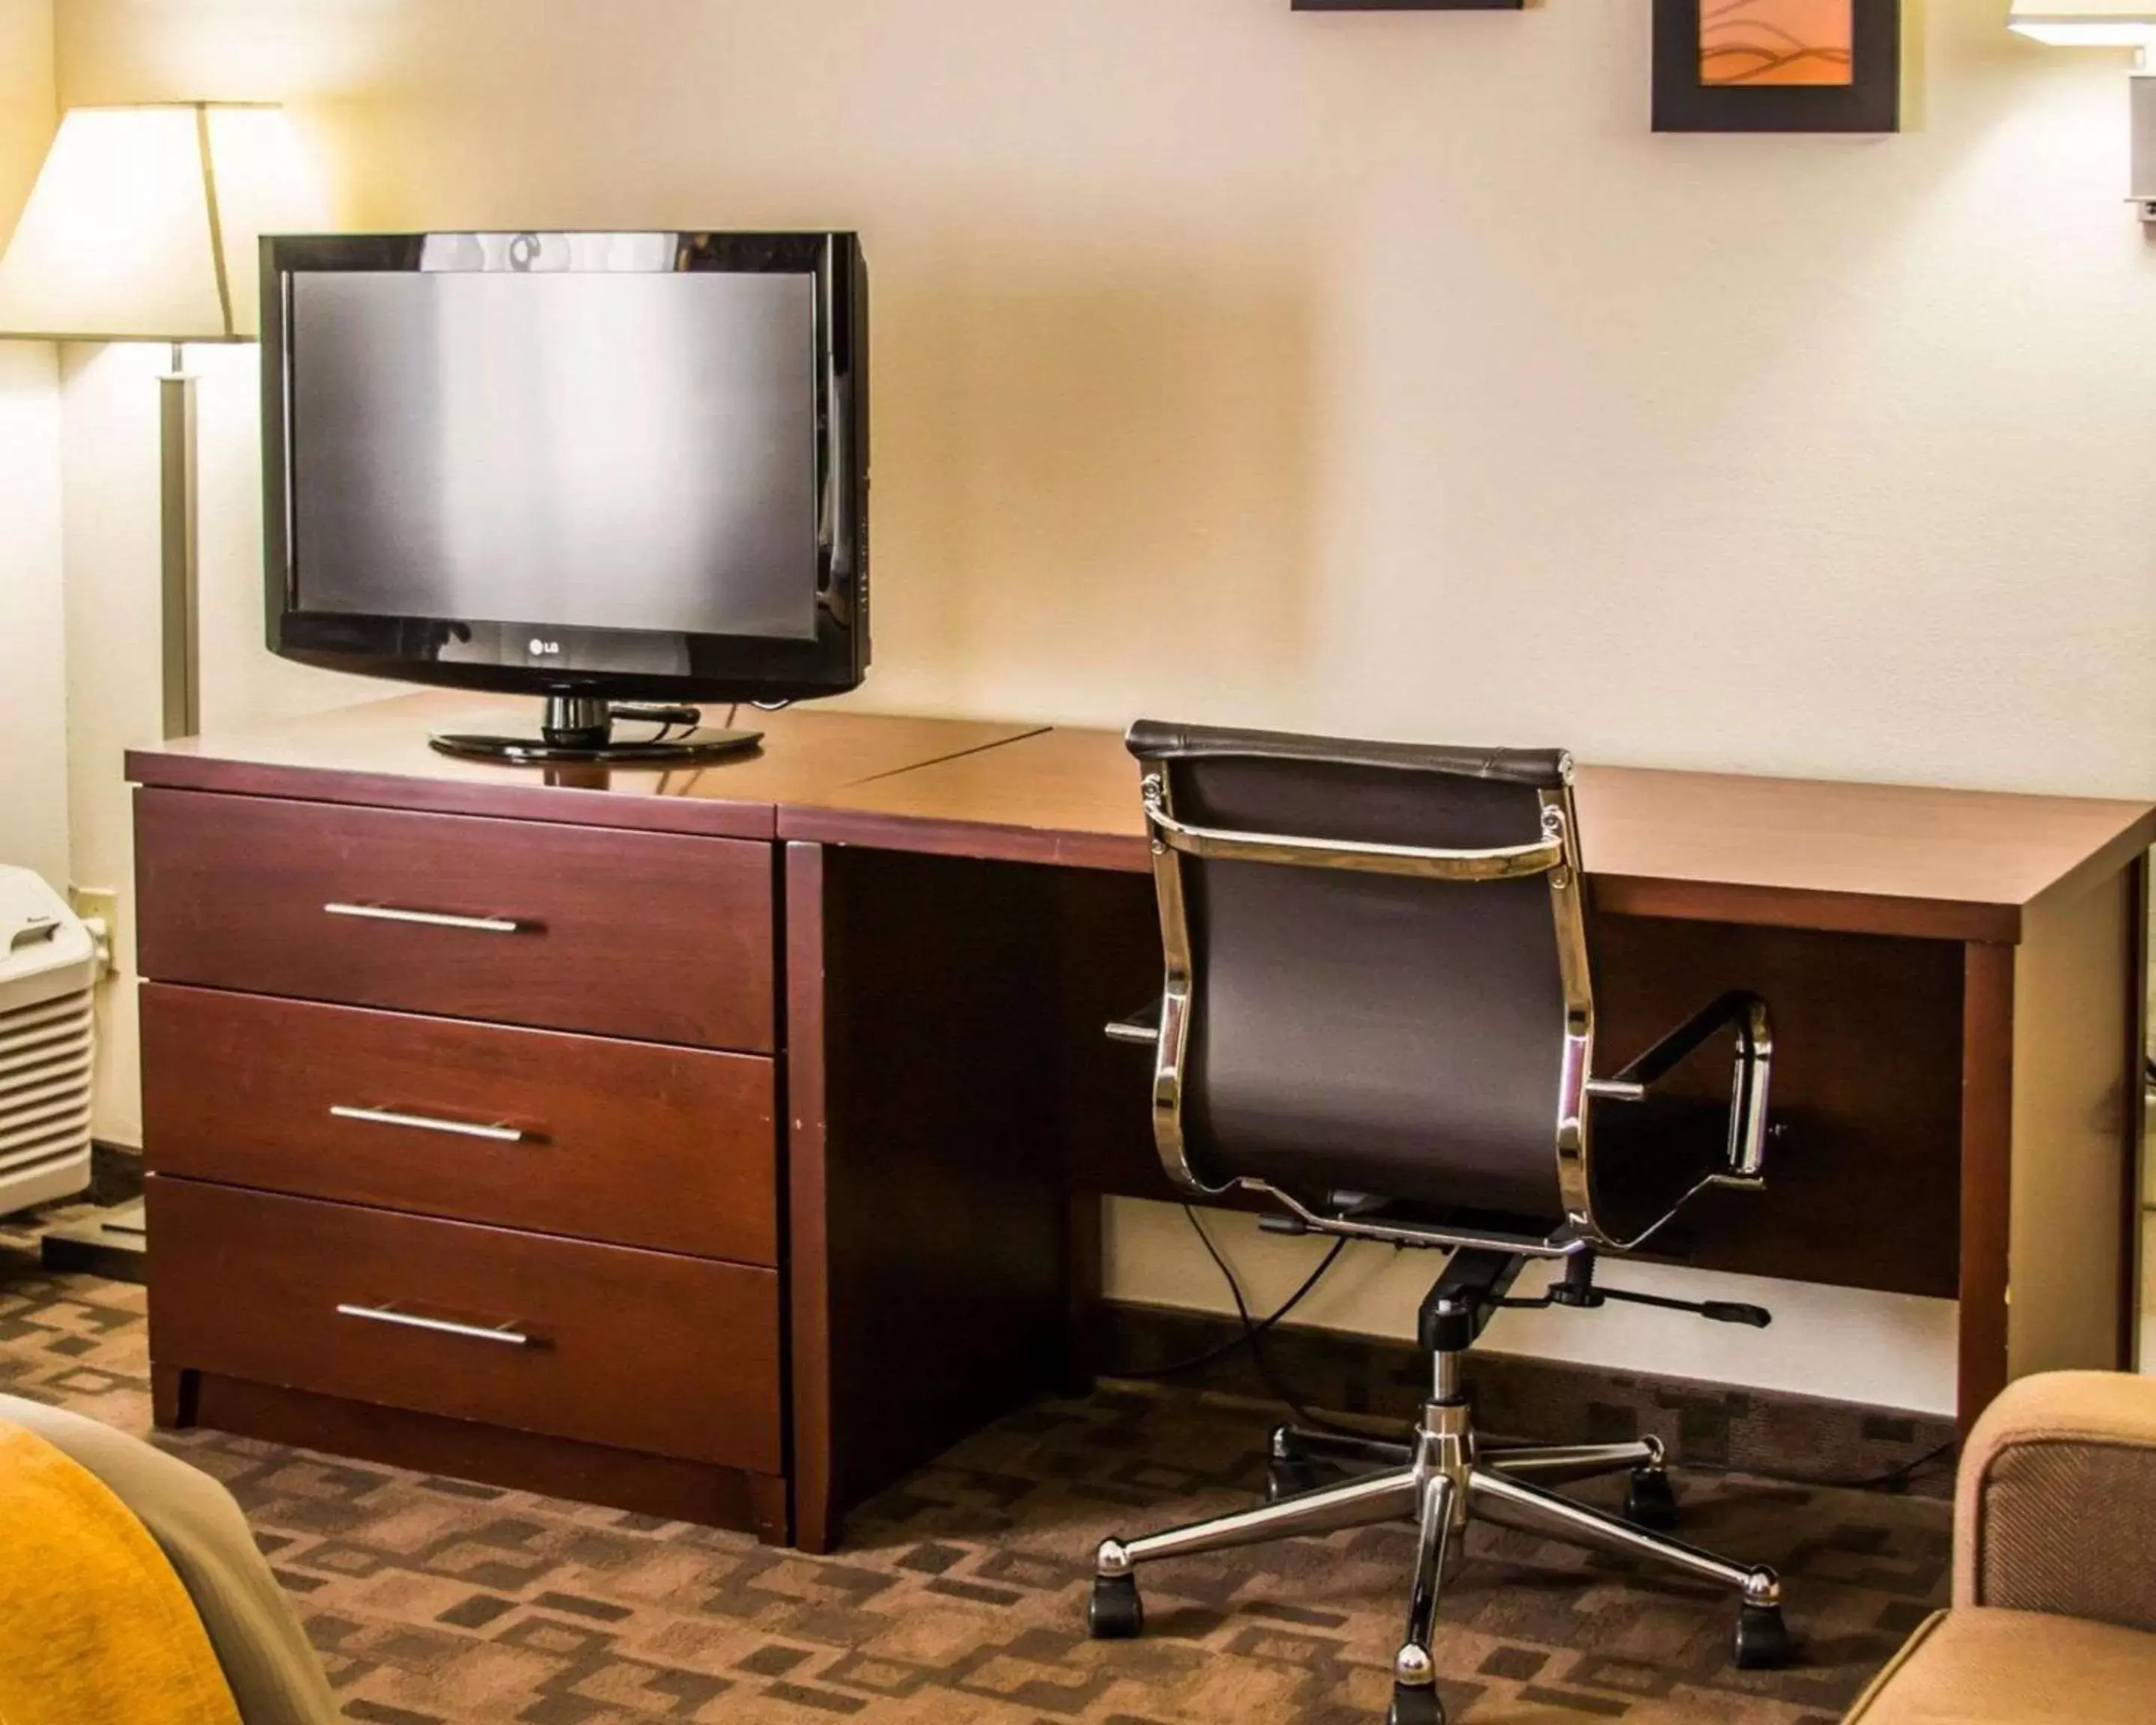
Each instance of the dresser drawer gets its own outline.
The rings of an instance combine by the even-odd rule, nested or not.
[[[778,1262],[774,1078],[770,1059],[151,983],[140,992],[146,1159],[151,1170],[298,1194],[766,1265]]]
[[[704,1046],[768,1052],[774,1047],[773,848],[760,843],[148,788],[136,795],[141,969],[159,980]]]
[[[781,1466],[777,1272],[673,1255],[552,1238],[157,1176],[148,1180],[151,1350],[156,1363],[644,1452],[773,1473]]]

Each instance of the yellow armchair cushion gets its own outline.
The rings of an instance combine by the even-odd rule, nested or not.
[[[1962,1607],[1928,1619],[1847,1715],[1843,1725],[2148,1725],[2156,1702],[2156,1634],[2041,1613],[1982,1607]]]
[[[0,1421],[0,1725],[240,1725],[236,1707],[199,1619],[171,1565],[136,1519],[100,1481],[42,1439],[14,1425]]]

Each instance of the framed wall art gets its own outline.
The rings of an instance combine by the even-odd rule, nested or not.
[[[1892,132],[1898,130],[1901,74],[1901,0],[1654,0],[1653,129],[1663,132]]]

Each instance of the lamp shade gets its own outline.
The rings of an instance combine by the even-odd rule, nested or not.
[[[2156,46],[2156,6],[2148,0],[2014,0],[2008,18],[2010,29],[2052,45],[2147,49]]]
[[[270,105],[201,103],[74,108],[66,113],[0,264],[0,335],[54,339],[187,341],[249,340],[257,333],[255,235],[307,223],[310,199],[284,112]]]

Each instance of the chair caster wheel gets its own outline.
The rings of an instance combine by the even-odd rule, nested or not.
[[[1793,1642],[1779,1606],[1747,1604],[1741,1605],[1734,1637],[1734,1664],[1743,1670],[1774,1670],[1787,1666],[1792,1656]]]
[[[1268,1462],[1264,1494],[1265,1502],[1270,1505],[1292,1496],[1316,1488],[1319,1482],[1309,1467],[1302,1462],[1276,1461]]]
[[[1623,1510],[1624,1519],[1648,1531],[1668,1531],[1678,1525],[1677,1505],[1665,1469],[1641,1467],[1632,1471]]]
[[[1389,1707],[1386,1725],[1445,1725],[1445,1709],[1435,1686],[1395,1685]]]
[[[1143,1627],[1143,1608],[1134,1575],[1127,1574],[1119,1575],[1096,1575],[1088,1604],[1087,1623],[1090,1635],[1095,1639],[1112,1640],[1137,1638]]]

